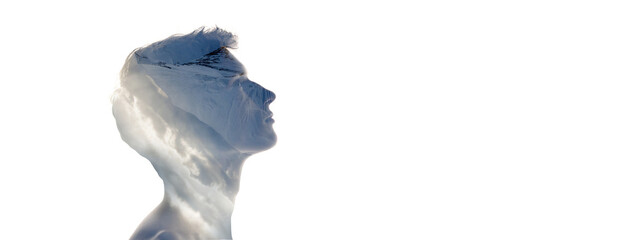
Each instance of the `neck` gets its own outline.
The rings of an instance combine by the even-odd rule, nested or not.
[[[248,155],[232,151],[217,152],[214,159],[210,153],[196,157],[189,155],[190,160],[177,165],[163,166],[154,165],[164,183],[165,194],[162,203],[145,219],[131,239],[147,239],[143,237],[136,238],[142,232],[156,233],[155,237],[160,237],[156,234],[163,234],[167,236],[181,237],[178,239],[232,239],[231,230],[231,218],[234,206],[234,201],[239,189],[239,184],[242,166]]]
[[[200,227],[203,233],[210,237],[225,239],[231,239],[231,216],[233,211],[235,198],[239,190],[240,176],[242,164],[245,159],[231,159],[225,162],[212,162],[218,166],[207,168],[207,173],[200,173],[198,177],[184,177],[173,176],[168,178],[164,178],[165,192],[165,196],[164,201],[184,215],[188,219],[192,220],[195,225]]]

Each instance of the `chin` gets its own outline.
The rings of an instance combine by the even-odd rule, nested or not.
[[[277,141],[277,137],[275,133],[271,130],[272,131],[264,132],[258,136],[253,136],[249,139],[237,139],[236,141],[232,141],[231,144],[234,148],[243,153],[251,154],[256,153],[267,150],[271,148],[275,145]]]

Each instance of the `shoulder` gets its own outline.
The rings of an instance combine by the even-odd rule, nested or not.
[[[172,232],[163,230],[159,230],[161,231],[141,231],[134,235],[130,240],[183,240],[178,235]]]

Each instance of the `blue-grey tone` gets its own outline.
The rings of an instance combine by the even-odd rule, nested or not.
[[[238,191],[242,164],[252,154],[271,148],[276,143],[276,136],[272,127],[274,122],[268,106],[275,98],[275,94],[247,78],[245,67],[226,49],[235,47],[236,36],[218,28],[208,29],[201,28],[189,34],[172,36],[166,39],[135,50],[129,55],[121,72],[120,87],[113,96],[113,111],[122,139],[141,155],[149,160],[164,182],[165,195],[161,204],[145,218],[131,238],[135,240],[160,239],[231,239],[231,218],[235,197]]]

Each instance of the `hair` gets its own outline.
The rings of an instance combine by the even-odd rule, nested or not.
[[[179,64],[194,60],[221,47],[232,48],[237,48],[237,37],[231,33],[216,27],[210,28],[201,27],[188,34],[181,35],[179,34],[171,36],[165,39],[135,50],[134,53],[141,58],[152,63]]]
[[[121,85],[127,80],[127,75],[134,70],[137,64],[151,64],[160,65],[185,63],[194,60],[203,56],[222,47],[229,48],[237,48],[237,36],[231,33],[217,27],[209,28],[201,27],[188,34],[175,34],[163,40],[136,49],[130,53],[120,73]]]

